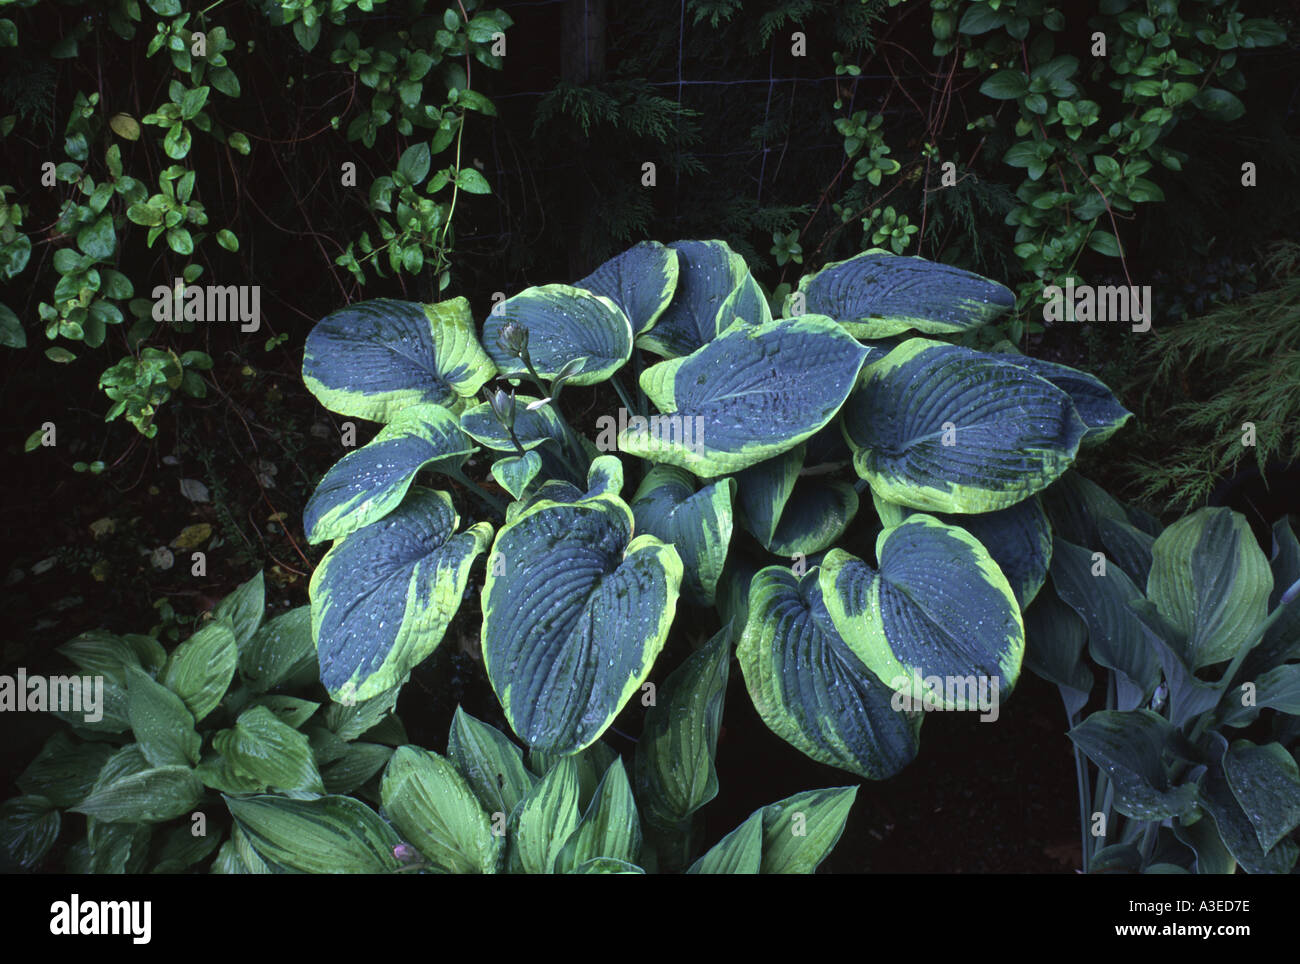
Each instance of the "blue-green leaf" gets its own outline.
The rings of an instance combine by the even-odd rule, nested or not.
[[[728,477],[697,490],[694,477],[683,469],[660,464],[651,468],[638,489],[631,504],[637,530],[649,533],[676,548],[682,560],[684,572],[681,594],[686,601],[699,605],[713,605],[718,580],[725,562],[733,528],[732,505],[736,482]]]
[[[362,701],[391,688],[436,648],[461,601],[471,564],[490,542],[492,526],[479,521],[464,533],[455,533],[459,520],[448,493],[416,487],[392,514],[357,531],[335,544],[318,565],[310,584],[312,626],[323,683],[335,699]]]
[[[632,421],[618,436],[619,449],[655,461],[681,466],[705,478],[737,471],[792,449],[827,424],[847,398],[867,352],[835,323],[817,318],[780,319],[761,325],[738,323],[688,357],[656,364],[643,372],[639,383],[663,415],[652,417],[649,423]]]
[[[969,533],[921,513],[883,531],[876,541],[877,570],[840,549],[831,550],[823,561],[819,579],[824,601],[837,633],[883,683],[912,697],[908,709],[931,702],[948,709],[995,711],[999,694],[1006,696],[1018,680],[1024,649],[1024,632],[1020,609],[1006,579],[985,548]],[[988,693],[995,705],[984,706]]]
[[[824,604],[816,567],[799,580],[787,568],[774,566],[760,571],[751,582],[748,616],[737,654],[750,696],[762,719],[774,732],[812,758],[876,781],[898,773],[917,755],[922,714],[901,712],[890,705],[895,691],[881,683],[840,637]]]
[[[551,284],[526,289],[496,306],[484,324],[483,340],[489,354],[504,375],[527,374],[527,369],[522,360],[506,351],[497,341],[503,327],[511,322],[529,331],[528,351],[534,367],[543,378],[552,379],[573,359],[585,359],[580,371],[566,382],[575,385],[592,385],[606,380],[631,358],[633,331],[628,317],[614,301],[581,288],[562,284]]]
[[[304,526],[310,543],[337,540],[386,516],[400,504],[417,473],[426,468],[442,471],[459,469],[474,449],[455,415],[438,404],[416,404],[400,410],[369,444],[345,456],[326,473],[304,510]]]
[[[647,534],[632,538],[633,513],[616,495],[607,493],[568,504],[545,497],[506,523],[497,537],[488,560],[483,599],[482,643],[487,675],[515,732],[533,748],[556,753],[574,753],[596,741],[644,680],[664,642],[674,614],[682,576],[682,564],[676,549]]]
[[[402,408],[422,402],[453,407],[460,398],[473,396],[497,371],[478,341],[467,299],[458,298],[432,305],[386,299],[364,301],[334,312],[318,322],[306,340],[303,365],[303,381],[324,406],[341,414],[388,423]]]
[[[847,260],[831,264],[799,281],[799,291],[804,293],[806,312],[830,316],[843,324],[853,335],[863,338],[881,338],[911,329],[927,333],[954,333],[981,327],[1014,306],[1014,294],[1002,285],[972,273],[917,257],[891,255],[876,248]]]
[[[885,500],[927,511],[975,513],[1007,508],[1046,487],[1071,465],[1086,430],[1067,394],[1021,367],[999,361],[995,356],[916,337],[905,342],[883,359],[868,366],[844,408],[844,434],[854,449],[855,470]]]
[[[996,356],[1001,360],[1023,367],[1056,386],[1069,395],[1079,416],[1087,427],[1083,440],[1083,444],[1096,444],[1106,440],[1132,418],[1132,413],[1123,406],[1108,387],[1095,376],[1064,365],[1008,352]]]
[[[589,275],[578,282],[576,286],[612,300],[629,319],[635,336],[643,334],[652,328],[672,300],[678,284],[678,256],[676,251],[655,241],[642,241],[604,263]]]
[[[667,358],[689,355],[710,341],[732,324],[734,318],[723,319],[720,313],[724,302],[750,275],[743,258],[721,240],[706,241],[678,241],[668,246],[677,253],[679,272],[674,296],[652,329],[637,339],[637,346]]]

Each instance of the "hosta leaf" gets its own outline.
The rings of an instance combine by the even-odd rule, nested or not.
[[[99,785],[72,810],[108,822],[149,823],[163,822],[190,812],[199,799],[203,788],[194,771],[188,766],[170,765],[129,772]]]
[[[1060,690],[1068,715],[1072,716],[1083,709],[1094,684],[1094,677],[1082,654],[1089,635],[1087,626],[1079,616],[1063,602],[1051,587],[1044,589],[1024,611],[1026,646],[1024,665],[1037,675],[1057,685]]]
[[[346,794],[354,792],[384,768],[394,752],[392,747],[374,743],[359,742],[348,744],[342,756],[321,768],[321,777],[327,794]]]
[[[1167,720],[1150,710],[1138,709],[1126,711],[1103,710],[1092,714],[1068,732],[1070,740],[1109,776],[1115,792],[1115,808],[1124,815],[1139,820],[1160,820],[1187,812],[1196,802],[1196,784],[1187,783],[1174,788],[1170,785],[1162,756],[1173,729]]]
[[[265,610],[265,589],[263,573],[259,570],[254,576],[226,596],[213,610],[214,621],[229,617],[236,644],[242,646],[248,641],[260,626]]]
[[[566,842],[579,824],[579,789],[576,760],[571,756],[560,759],[520,802],[510,819],[509,869],[512,873],[547,874],[555,872],[557,860]]]
[[[1254,829],[1261,849],[1267,853],[1300,824],[1300,766],[1280,743],[1257,745],[1247,740],[1238,740],[1229,747],[1222,760],[1223,775],[1238,804]]]
[[[484,322],[483,341],[489,354],[503,374],[526,374],[527,370],[522,360],[508,353],[497,341],[502,329],[509,322],[522,326],[529,331],[528,351],[535,369],[544,379],[554,378],[569,361],[586,358],[580,371],[567,381],[574,385],[592,385],[607,379],[631,358],[633,331],[627,315],[610,299],[570,285],[552,284],[528,289],[500,303]]]
[[[567,872],[571,874],[644,874],[645,870],[631,863],[610,858],[594,858],[583,863]]]
[[[847,260],[831,264],[799,281],[799,291],[805,293],[805,311],[829,316],[844,324],[851,333],[860,338],[881,338],[911,329],[928,333],[954,333],[981,327],[1014,306],[1014,294],[1002,285],[966,271],[917,257],[895,256],[875,248]]]
[[[491,473],[494,479],[516,499],[522,498],[529,486],[543,469],[543,458],[535,451],[528,451],[522,456],[511,456],[499,459],[492,464]]]
[[[397,749],[390,760],[382,782],[381,793],[385,810],[405,837],[438,869],[451,873],[495,873],[501,847],[501,838],[494,836],[488,817],[464,779],[445,758],[415,746],[404,746]]]
[[[728,474],[783,453],[813,435],[830,421],[848,396],[867,352],[837,325],[825,319],[796,318],[753,325],[738,322],[690,356],[654,365],[641,374],[641,386],[664,415],[653,417],[649,424],[630,424],[617,435],[620,450],[655,461],[681,466],[703,477]]]
[[[1019,606],[1004,575],[982,545],[971,534],[921,513],[881,532],[876,542],[879,571],[840,549],[834,549],[824,558],[819,577],[824,602],[836,630],[852,650],[883,683],[898,691],[909,693],[914,701],[932,701],[946,709],[980,709],[975,692],[1007,695],[1018,680],[1024,649],[1024,632]]]
[[[1082,440],[1084,444],[1095,444],[1106,440],[1132,418],[1132,413],[1121,405],[1111,390],[1095,376],[1061,364],[1009,352],[996,356],[1001,360],[1020,366],[1045,379],[1069,395],[1087,430]]]
[[[364,301],[332,313],[317,323],[306,339],[303,366],[303,381],[324,406],[341,414],[388,423],[402,408],[422,402],[451,406],[460,398],[473,396],[496,373],[494,364],[479,344],[467,299],[458,298],[432,305],[386,299]]]
[[[853,786],[809,791],[797,794],[762,808],[763,846],[761,872],[765,874],[813,874],[840,839],[858,788]]]
[[[791,497],[786,503],[773,536],[765,546],[772,553],[783,556],[810,555],[821,551],[833,545],[849,526],[859,509],[859,498],[852,485],[810,477],[798,478]]]
[[[199,762],[201,739],[195,728],[194,717],[179,696],[139,669],[132,667],[128,672],[128,711],[131,727],[145,757],[156,767],[193,765]]]
[[[653,705],[647,709],[643,730],[635,754],[635,775],[638,801],[647,820],[667,830],[684,826],[693,813],[717,796],[718,784],[715,762],[730,664],[730,629],[725,626],[702,648],[691,654],[664,682]]]
[[[621,759],[617,759],[605,772],[577,830],[570,836],[557,861],[557,872],[567,872],[597,858],[607,858],[634,864],[639,855],[642,839],[640,822],[631,786]]]
[[[403,503],[384,518],[353,533],[330,549],[317,568],[310,583],[312,623],[323,683],[334,699],[364,701],[394,685],[435,649],[460,604],[473,560],[488,546],[492,526],[482,521],[457,535],[458,516],[447,493],[418,487],[411,489]]]
[[[780,519],[798,481],[805,459],[806,445],[801,444],[781,454],[744,469],[736,477],[738,502],[741,520],[747,530],[766,548],[773,544]]]
[[[1283,611],[1282,615],[1267,630],[1263,639],[1251,652],[1245,665],[1246,672],[1252,674],[1300,656],[1300,605],[1292,601]],[[1281,598],[1300,578],[1300,542],[1293,531],[1288,517],[1283,517],[1274,524],[1270,563],[1273,579],[1273,588],[1269,601],[1270,613],[1281,604]]]
[[[240,799],[224,796],[227,807],[255,852],[266,861],[306,873],[391,873],[400,867],[393,850],[401,841],[395,832],[370,808],[348,796],[325,796],[311,800],[296,800],[270,795],[259,795]]]
[[[1051,560],[1052,536],[1050,524],[1038,498],[1033,496],[1007,508],[987,513],[961,514],[934,514],[940,521],[963,528],[977,539],[987,550],[1007,578],[1022,610],[1029,605],[1045,581]],[[873,494],[876,510],[884,526],[896,525],[916,510],[890,503]]]
[[[384,517],[400,504],[417,473],[425,467],[440,471],[459,469],[475,448],[461,429],[458,418],[440,405],[418,404],[402,409],[367,445],[346,455],[327,472],[304,509],[304,524],[310,543],[339,539]]]
[[[695,862],[686,873],[693,874],[760,874],[762,860],[763,832],[762,811],[758,810]]]
[[[853,772],[867,779],[880,780],[893,776],[916,757],[922,715],[900,712],[891,706],[894,690],[880,682],[840,637],[823,602],[816,567],[799,580],[786,568],[773,566],[760,571],[751,583],[748,616],[737,654],[750,696],[761,717],[773,732],[815,760]]]
[[[516,414],[513,430],[523,448],[529,452],[549,440],[562,444],[564,433],[561,423],[554,409],[548,404],[529,411],[528,406],[538,401],[536,397],[521,394],[516,396]],[[476,441],[488,448],[500,452],[517,452],[509,433],[493,415],[489,404],[485,402],[467,409],[460,417],[461,429]]]
[[[284,613],[261,626],[239,653],[239,672],[254,693],[263,693],[283,684],[303,678],[318,679],[319,675],[313,638],[310,606],[301,606]]]
[[[238,656],[235,634],[231,623],[227,618],[207,624],[173,651],[160,676],[160,682],[180,697],[197,722],[205,718],[222,700],[236,671]]]
[[[70,807],[80,802],[91,790],[104,764],[113,751],[113,747],[103,743],[76,743],[61,729],[47,741],[40,752],[17,779],[16,783],[24,794],[45,796],[57,807]]]
[[[640,335],[651,329],[673,298],[678,282],[678,256],[675,250],[654,241],[642,241],[604,263],[575,286],[609,299],[621,309],[630,321],[634,335]]]
[[[1195,669],[1233,657],[1267,615],[1268,601],[1274,583],[1270,567],[1244,516],[1225,508],[1203,508],[1168,527],[1155,541],[1147,594],[1163,616],[1188,639],[1189,663]]]
[[[7,852],[20,867],[31,868],[38,864],[50,850],[59,835],[61,824],[61,813],[47,797],[35,795],[25,795],[12,798],[0,805],[0,848]]]
[[[998,361],[997,357],[917,337],[904,342],[883,359],[865,368],[859,385],[849,397],[844,410],[844,434],[854,450],[854,468],[883,499],[927,511],[974,513],[1006,508],[1043,489],[1070,466],[1086,428],[1065,393],[1025,369]]]
[[[733,322],[732,318],[721,320],[720,311],[724,302],[750,275],[743,258],[721,240],[706,241],[678,241],[667,246],[677,254],[678,277],[674,296],[652,329],[637,339],[637,346],[668,358],[689,355],[712,340]]]
[[[240,715],[234,728],[218,732],[213,739],[214,749],[228,760],[238,774],[252,781],[258,789],[323,793],[324,789],[307,737],[279,719],[266,706],[257,706],[247,710]]]
[[[515,732],[534,749],[572,754],[596,741],[646,677],[664,642],[675,611],[683,567],[677,551],[649,534],[632,538],[632,511],[614,494],[605,494],[567,505],[545,498],[512,520],[499,532],[489,558],[483,592],[482,646],[487,675]]]
[[[521,750],[500,731],[476,719],[458,707],[454,716],[448,742],[448,756],[489,815],[501,814],[507,817],[538,780],[524,765]]]
[[[683,599],[697,605],[712,605],[730,542],[733,527],[732,502],[735,489],[735,481],[727,477],[696,491],[695,478],[683,469],[659,464],[652,467],[643,480],[631,504],[637,530],[651,534],[676,548],[682,560],[684,573],[681,591]]]
[[[724,300],[718,311],[717,321],[719,334],[736,321],[754,325],[764,324],[773,320],[770,306],[764,292],[752,275],[747,272],[736,287]]]
[[[1120,568],[1094,561],[1092,553],[1058,537],[1054,542],[1051,570],[1053,586],[1061,599],[1082,618],[1088,628],[1089,652],[1096,662],[1119,673],[1119,710],[1132,709],[1148,700],[1161,679],[1158,657],[1148,640],[1142,621],[1129,602],[1142,599],[1142,592]]]
[[[1227,849],[1248,873],[1290,874],[1300,856],[1300,846],[1285,836],[1268,850],[1261,846],[1261,838],[1270,839],[1277,827],[1289,821],[1288,807],[1294,806],[1295,790],[1280,762],[1270,750],[1266,755],[1247,752],[1247,747],[1241,747],[1235,760],[1223,736],[1216,732],[1210,732],[1212,762],[1200,785],[1199,804],[1210,814]],[[1282,807],[1279,812],[1249,814],[1241,803],[1236,791],[1237,786],[1252,804]],[[1263,776],[1264,783],[1247,788],[1252,776]],[[1235,771],[1230,778],[1228,770]]]

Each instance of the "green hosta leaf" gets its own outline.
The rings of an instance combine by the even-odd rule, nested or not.
[[[320,770],[326,793],[337,794],[352,793],[385,768],[394,751],[392,747],[380,744],[360,742],[348,744],[342,756]]]
[[[681,466],[704,478],[738,471],[793,448],[825,426],[847,398],[868,351],[827,318],[804,317],[753,325],[738,322],[689,357],[660,363],[643,372],[639,384],[664,415],[653,417],[648,425],[635,418],[618,435],[619,449],[651,460]]]
[[[253,782],[258,789],[323,793],[324,789],[307,737],[279,719],[266,706],[255,706],[240,714],[234,728],[218,732],[213,739],[214,749],[229,761],[237,774]]]
[[[815,566],[800,580],[786,568],[774,566],[761,570],[751,583],[747,620],[737,653],[748,691],[759,714],[773,732],[815,760],[853,772],[867,779],[880,780],[894,775],[914,759],[918,750],[922,713],[902,713],[891,706],[895,691],[881,683],[840,637],[823,602]]]
[[[715,763],[730,663],[730,627],[725,627],[703,647],[690,655],[665,681],[654,703],[647,709],[643,731],[636,750],[635,776],[640,804],[647,819],[662,828],[675,829],[685,825],[693,814],[717,795],[718,785]]]
[[[237,645],[242,647],[250,640],[261,624],[265,610],[265,586],[263,573],[259,570],[255,575],[224,598],[215,608],[213,612],[214,619],[219,620],[229,616]]]
[[[1226,781],[1242,811],[1253,826],[1261,849],[1267,853],[1300,824],[1300,768],[1295,760],[1280,743],[1272,743],[1260,746],[1245,739],[1233,743],[1223,757],[1222,766]]]
[[[868,366],[844,408],[844,433],[854,450],[854,467],[879,495],[889,501],[928,511],[975,513],[1007,508],[1044,488],[1065,471],[1073,460],[1086,428],[1066,393],[1025,369],[970,350],[919,338],[907,340],[883,359]]]
[[[128,670],[128,711],[131,727],[145,757],[156,767],[193,765],[199,762],[201,739],[195,728],[194,717],[179,696],[136,667]]]
[[[525,374],[527,370],[522,360],[508,353],[498,342],[502,327],[513,322],[529,331],[528,351],[535,369],[543,378],[552,379],[573,359],[586,359],[579,373],[567,380],[574,385],[592,385],[608,379],[631,358],[633,333],[629,319],[613,300],[580,288],[559,283],[529,288],[502,302],[490,313],[484,325],[483,340],[489,355],[503,374]]]
[[[1031,497],[1007,508],[989,513],[963,514],[934,514],[941,522],[963,528],[981,542],[1007,578],[1022,610],[1028,606],[1044,583],[1049,569],[1053,544],[1050,524],[1038,497]],[[885,526],[897,525],[916,510],[887,502],[873,493],[877,513]]]
[[[813,874],[840,839],[858,788],[853,786],[802,792],[765,807],[761,810],[763,830],[763,850],[761,872],[765,874]]]
[[[484,521],[456,534],[459,518],[447,493],[415,486],[397,508],[381,520],[361,528],[333,546],[318,565],[310,584],[312,625],[321,671],[321,681],[334,699],[363,701],[393,686],[436,648],[461,602],[471,564],[490,542],[492,527]]]
[[[157,874],[174,874],[183,873],[210,855],[222,842],[222,831],[216,831],[195,836],[191,825],[178,826],[168,834],[151,872]]]
[[[160,676],[160,682],[181,698],[196,722],[200,721],[219,705],[235,674],[238,658],[235,634],[228,619],[207,624],[173,651]]]
[[[458,418],[440,405],[418,404],[402,409],[367,445],[343,457],[325,475],[304,510],[304,527],[311,543],[339,539],[386,516],[401,503],[418,471],[429,468],[439,471],[458,470],[475,448],[461,429]]]
[[[557,872],[568,872],[597,858],[612,859],[634,865],[640,853],[642,837],[640,822],[631,786],[621,759],[617,757],[605,772],[581,823],[568,840],[557,861]]]
[[[355,799],[342,796],[326,796],[312,800],[293,800],[268,794],[240,799],[224,797],[227,807],[257,854],[271,863],[308,873],[390,873],[399,868],[393,849],[401,842],[396,833],[371,809]]]
[[[686,873],[693,874],[760,874],[762,859],[763,833],[762,810],[754,813],[693,864]]]
[[[733,318],[721,319],[720,311],[726,298],[749,277],[749,270],[743,258],[722,241],[679,241],[668,246],[677,256],[677,283],[669,304],[649,331],[639,336],[637,346],[668,358],[688,355],[705,345],[732,324]]]
[[[1293,602],[1285,607],[1282,614],[1266,632],[1264,637],[1247,658],[1246,668],[1249,673],[1258,672],[1261,668],[1274,666],[1300,655],[1300,605]],[[1286,516],[1274,523],[1270,566],[1273,576],[1273,589],[1269,601],[1270,613],[1279,607],[1283,596],[1300,578],[1300,544]]]
[[[91,793],[76,806],[69,809],[106,822],[151,823],[163,822],[190,812],[198,801],[203,788],[191,767],[174,765],[151,768],[137,747],[133,745],[127,748],[146,768],[140,769],[111,768],[116,757],[110,759]]]
[[[272,619],[260,627],[246,644],[239,649],[239,672],[254,693],[265,693],[281,685],[309,678],[314,680],[319,678],[315,647],[312,636],[311,606],[300,606]]]
[[[282,695],[258,696],[251,702],[250,706],[264,706],[282,722],[295,729],[299,729],[309,719],[313,716],[321,704],[316,702],[295,697]]]
[[[1243,516],[1225,508],[1204,508],[1168,527],[1155,542],[1147,595],[1166,619],[1187,638],[1189,661],[1193,669],[1232,658],[1267,614],[1268,600],[1274,584],[1269,564]]]
[[[431,305],[385,299],[366,300],[328,315],[315,326],[305,342],[303,381],[324,406],[338,413],[388,423],[402,408],[422,402],[450,406],[462,397],[472,397],[497,371],[478,342],[467,299],[458,298]]]
[[[555,872],[558,858],[566,842],[579,825],[579,787],[576,760],[569,755],[559,760],[528,793],[511,816],[509,836],[509,868],[512,873],[547,874]]]
[[[404,677],[398,684],[370,699],[347,704],[330,702],[323,714],[323,721],[328,729],[345,741],[353,740],[392,721],[392,714],[405,679]]]
[[[1119,708],[1126,711],[1146,702],[1160,681],[1160,665],[1137,613],[1129,604],[1142,598],[1142,592],[1118,566],[1105,565],[1090,552],[1058,537],[1054,542],[1051,570],[1053,585],[1060,598],[1083,619],[1088,628],[1089,652],[1096,662],[1119,673]]]
[[[105,743],[76,743],[64,731],[58,731],[48,740],[40,752],[17,779],[16,783],[24,794],[44,796],[56,807],[69,808],[80,802],[91,791],[104,764],[113,752],[113,748]]]
[[[727,478],[706,486],[697,492],[694,477],[683,469],[672,466],[658,465],[652,467],[643,480],[631,504],[637,530],[651,534],[676,548],[682,560],[684,572],[681,594],[685,600],[697,605],[712,605],[731,538],[733,520],[731,507],[735,488],[734,480]]]
[[[911,708],[932,701],[943,708],[988,711],[1017,683],[1024,651],[1024,632],[1019,606],[1004,575],[982,545],[969,533],[921,513],[881,532],[875,544],[879,570],[837,548],[824,558],[819,577],[824,602],[835,628],[853,652],[889,687],[911,696]],[[992,706],[984,706],[986,691],[992,694]]]
[[[603,264],[575,285],[580,288],[609,299],[622,310],[630,322],[634,335],[642,335],[652,328],[672,300],[676,291],[679,273],[677,252],[655,241],[642,241]]]
[[[916,257],[891,255],[874,249],[842,262],[830,264],[817,273],[801,278],[798,290],[804,294],[806,312],[828,316],[843,324],[855,337],[875,339],[911,330],[937,334],[959,332],[981,327],[1014,306],[1014,294],[1002,285],[966,271]]]
[[[675,611],[683,567],[677,551],[649,534],[632,538],[633,513],[617,495],[608,492],[568,504],[544,498],[508,522],[499,533],[489,557],[483,592],[482,646],[487,675],[515,732],[534,749],[571,754],[595,742],[645,679],[664,642]]]
[[[567,873],[574,874],[644,874],[645,872],[642,868],[630,863],[610,858],[594,858],[576,867]]]
[[[59,835],[61,824],[61,813],[47,797],[35,795],[25,795],[9,799],[0,805],[0,845],[22,868],[31,868],[38,864],[50,850]]]
[[[393,754],[383,779],[381,791],[384,808],[404,836],[438,869],[451,873],[495,873],[503,841],[493,834],[488,816],[463,778],[447,760],[435,753],[412,746],[402,746]]]
[[[1212,764],[1201,782],[1199,803],[1210,815],[1227,850],[1248,873],[1290,874],[1300,856],[1300,846],[1284,836],[1267,851],[1261,846],[1260,839],[1271,839],[1277,828],[1289,822],[1295,803],[1294,773],[1288,771],[1274,751],[1252,752],[1249,745],[1239,745],[1235,755],[1220,734],[1212,732],[1210,736],[1212,753],[1219,761]],[[1249,814],[1240,801],[1238,792],[1255,806],[1268,805],[1280,807],[1280,812]]]
[[[542,470],[543,458],[535,451],[527,451],[524,456],[512,456],[499,459],[491,465],[491,473],[494,479],[516,499],[521,499],[529,486]]]
[[[1124,815],[1139,820],[1160,820],[1186,813],[1196,802],[1195,784],[1170,785],[1163,762],[1163,751],[1173,731],[1172,724],[1151,710],[1138,709],[1127,711],[1098,710],[1066,734],[1092,761],[1109,775],[1115,791],[1115,808]]]
[[[489,815],[509,816],[538,779],[524,766],[521,750],[500,731],[476,719],[458,707],[451,728],[448,744],[448,756]]]
[[[1094,677],[1083,656],[1083,650],[1088,638],[1088,629],[1082,619],[1062,601],[1050,587],[1038,594],[1024,612],[1026,636],[1025,665],[1037,675],[1057,685],[1070,717],[1083,709],[1094,684]]]

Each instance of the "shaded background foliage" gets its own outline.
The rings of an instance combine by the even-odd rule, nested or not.
[[[265,16],[277,4],[220,3],[211,13],[237,43],[228,55],[243,92],[215,107],[225,128],[248,132],[248,155],[196,135],[190,156],[212,232],[227,227],[241,239],[236,252],[201,245],[202,283],[262,285],[262,329],[247,335],[233,325],[156,332],[147,343],[211,355],[204,397],[175,396],[159,410],[153,440],[121,421],[105,423],[99,373],[141,349],[124,325],[112,328],[104,346],[61,366],[48,361],[35,306],[53,287],[60,207],[72,186],[41,187],[40,163],[61,160],[64,129],[78,91],[99,92],[107,111],[143,116],[165,98],[169,74],[144,54],[152,17],[130,43],[115,39],[91,4],[5,4],[0,14],[19,23],[20,46],[0,49],[0,114],[16,119],[0,150],[33,249],[29,266],[0,292],[27,328],[28,348],[0,352],[6,454],[4,634],[0,671],[46,668],[52,646],[97,625],[119,632],[190,627],[224,594],[261,567],[275,606],[300,605],[321,550],[307,548],[300,512],[324,470],[338,458],[341,421],[318,406],[299,379],[303,338],[317,319],[346,302],[382,295],[422,300],[465,294],[481,319],[497,294],[583,274],[637,239],[724,238],[771,289],[872,245],[860,218],[886,205],[915,226],[905,249],[1016,285],[1027,280],[1007,218],[1023,173],[1002,161],[1016,141],[1014,114],[979,92],[988,72],[934,53],[933,12],[980,5],[866,0],[659,0],[499,3],[512,20],[501,71],[474,64],[472,85],[495,103],[496,117],[475,112],[463,130],[463,165],[482,172],[493,194],[459,196],[447,248],[452,268],[444,295],[432,269],[359,282],[338,260],[363,230],[379,237],[370,190],[420,137],[381,127],[372,150],[344,136],[365,101],[356,73],[330,58],[331,35],[312,50]],[[1225,431],[1244,409],[1262,423],[1275,414],[1254,372],[1277,361],[1266,340],[1243,369],[1203,368],[1213,333],[1267,314],[1282,331],[1294,328],[1294,269],[1264,270],[1264,257],[1293,234],[1300,207],[1295,10],[1281,0],[1249,5],[1287,30],[1285,44],[1240,51],[1245,115],[1233,121],[1177,123],[1161,143],[1188,156],[1181,172],[1158,171],[1164,202],[1144,204],[1123,222],[1126,264],[1087,250],[1076,266],[1089,282],[1155,286],[1154,335],[1145,339],[1121,325],[1032,327],[1042,310],[1028,305],[1003,331],[1029,353],[1090,370],[1113,386],[1141,420],[1082,470],[1155,511],[1217,495],[1263,524],[1296,507],[1260,477],[1229,484],[1239,460],[1223,460]],[[1023,756],[1040,739],[1061,740],[1053,692],[1029,678],[996,729],[940,718],[931,725],[950,728],[905,775],[863,796],[845,838],[870,840],[866,827],[901,826],[891,843],[865,843],[876,869],[950,869],[909,854],[944,819],[908,807],[911,797],[935,793],[936,808],[970,806],[970,782],[936,788],[934,773],[969,773],[976,758],[1008,823],[1033,804],[1035,784],[1069,787],[1067,756],[1051,750],[1046,771]],[[723,738],[720,828],[781,793],[826,781],[817,768],[772,737],[736,693]],[[497,711],[474,655],[476,583],[451,636],[402,697],[438,706],[411,736],[440,740],[457,700],[486,719]],[[899,168],[876,183],[856,179],[837,122],[861,111],[884,118],[876,131]],[[965,869],[1053,869],[1050,848],[1075,836],[1070,814],[1060,813],[1059,837],[998,844],[963,863]],[[141,296],[178,275],[184,259],[130,237],[115,263]],[[442,4],[391,2],[346,10],[347,25],[399,31],[421,13],[440,17]],[[1259,468],[1282,481],[1297,438],[1283,409]],[[1191,434],[1169,415],[1174,405],[1212,398],[1224,418]],[[209,526],[207,576],[193,577],[177,540],[192,526]],[[149,129],[123,155],[153,178],[167,162]],[[616,404],[599,390],[572,388],[583,429]],[[45,420],[57,423],[58,446],[23,454],[24,440]],[[775,758],[786,786],[745,789],[746,776]],[[1087,30],[1073,26],[1061,45],[1089,67]],[[960,160],[957,186],[938,190],[938,158]],[[181,479],[202,480],[209,501],[191,502],[181,494]],[[1259,188],[1241,188],[1241,161],[1258,165]],[[80,36],[75,57],[53,55],[70,32]],[[339,166],[357,163],[357,187],[342,186]],[[100,476],[73,473],[74,461],[106,464]],[[152,553],[171,545],[175,565],[157,569]],[[792,32],[806,35],[806,56],[792,52]],[[655,164],[654,187],[642,184],[646,162]],[[1200,355],[1201,370],[1168,360]],[[97,161],[111,140],[103,135],[90,151]],[[861,851],[831,861],[851,870]]]

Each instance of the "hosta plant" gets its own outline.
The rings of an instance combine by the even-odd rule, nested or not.
[[[1030,641],[1027,665],[1060,688],[1076,753],[1084,871],[1105,872],[1288,873],[1295,869],[1300,849],[1300,609],[1300,542],[1285,518],[1273,526],[1271,558],[1261,549],[1244,517],[1226,508],[1203,508],[1163,529],[1154,519],[1117,502],[1092,483],[1072,473],[1048,493],[1047,510],[1055,531],[1049,581],[1025,613]]]
[[[921,706],[970,710],[976,680],[1007,696],[1019,676],[1025,643],[1022,612],[1047,576],[1052,536],[1038,496],[1070,467],[1081,445],[1103,441],[1130,416],[1103,385],[1083,372],[1010,353],[981,353],[945,342],[994,319],[1015,301],[1002,284],[922,259],[873,250],[805,277],[785,301],[773,306],[740,257],[720,240],[637,244],[576,283],[533,286],[499,302],[479,324],[464,297],[429,305],[377,298],[344,308],[319,321],[306,342],[302,377],[321,403],[341,415],[383,423],[373,442],[344,456],[323,478],[303,519],[311,542],[331,544],[311,581],[312,626],[324,685],[335,698],[365,700],[393,687],[440,643],[483,555],[481,645],[485,670],[511,728],[532,751],[568,757],[593,745],[649,681],[672,628],[731,624],[746,685],[766,725],[806,754],[869,779],[888,778],[916,756]],[[602,385],[594,438],[579,434],[561,403],[585,387]]]

